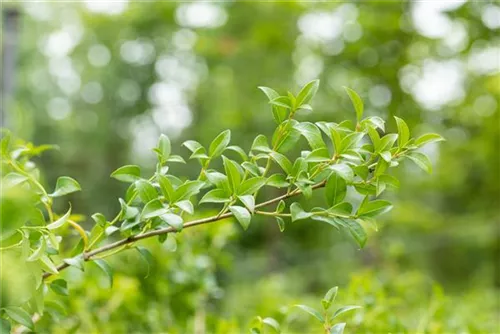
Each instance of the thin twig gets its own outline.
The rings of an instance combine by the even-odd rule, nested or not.
[[[125,245],[133,243],[140,240],[149,238],[160,235],[176,232],[176,229],[172,227],[169,227],[151,231],[123,239],[117,241],[103,246],[91,251],[82,253],[84,261],[92,260],[93,257],[99,254],[116,248]],[[194,226],[211,223],[233,216],[232,212],[228,212],[223,214],[195,220],[188,222],[183,225],[183,229],[189,228]],[[299,195],[303,192],[298,189],[290,193],[283,195],[261,203],[255,206],[256,209],[275,203],[285,199]],[[323,181],[312,186],[312,189],[316,189],[324,187],[327,181]],[[66,263],[62,263],[56,267],[59,272],[70,266]],[[44,279],[52,275],[52,273],[47,272],[42,275]]]

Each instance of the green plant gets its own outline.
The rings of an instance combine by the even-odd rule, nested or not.
[[[91,262],[102,270],[112,284],[113,270],[103,258],[134,247],[149,263],[153,256],[147,249],[137,245],[140,240],[155,237],[164,243],[170,233],[179,233],[184,229],[233,217],[247,230],[254,215],[270,216],[275,219],[281,231],[285,229],[285,219],[293,222],[308,219],[326,223],[338,229],[348,230],[361,248],[368,238],[364,228],[375,225],[374,218],[392,209],[391,201],[377,199],[387,188],[397,188],[400,181],[387,173],[391,167],[397,167],[402,160],[409,159],[427,172],[431,172],[431,165],[427,157],[417,150],[426,143],[443,140],[438,134],[427,134],[415,139],[411,138],[408,126],[401,118],[395,117],[399,133],[385,133],[385,122],[379,117],[363,118],[363,102],[355,92],[346,88],[356,113],[356,122],[299,122],[294,117],[303,110],[312,110],[310,103],[318,88],[320,82],[316,80],[305,85],[296,96],[289,92],[284,96],[267,87],[259,87],[268,97],[277,126],[270,143],[263,134],[256,137],[249,151],[230,144],[232,134],[228,129],[219,134],[208,147],[191,140],[182,143],[191,153],[189,159],[198,161],[200,168],[199,176],[191,181],[169,174],[169,164],[186,163],[180,155],[173,154],[169,137],[161,135],[155,151],[158,160],[155,173],[150,177],[143,176],[139,167],[134,165],[121,166],[110,175],[117,180],[130,184],[123,200],[119,199],[121,209],[112,220],[97,212],[91,216],[95,223],[91,231],[85,231],[79,223],[84,217],[72,213],[71,204],[61,215],[54,212],[53,204],[58,198],[82,190],[78,182],[66,175],[58,179],[53,192],[48,191],[42,184],[39,171],[32,159],[52,146],[38,146],[15,139],[6,132],[1,142],[2,174],[2,259],[17,261],[20,276],[25,278],[26,288],[18,295],[7,294],[2,303],[2,316],[31,329],[34,325],[30,314],[44,314],[44,296],[48,288],[61,295],[68,295],[67,282],[57,276],[65,269],[71,266],[84,271],[85,262]],[[314,190],[325,188],[325,206],[305,210],[298,201],[299,196],[310,198]],[[283,188],[283,193],[275,198],[262,199],[258,192],[264,187]],[[218,213],[213,216],[198,218],[201,205],[218,206]],[[299,144],[302,137],[309,147],[292,160],[286,154]],[[79,237],[78,244],[71,246],[68,228],[74,229]],[[1,280],[9,283],[4,271]],[[10,326],[6,320],[2,320],[2,326]],[[273,204],[274,210],[263,210]],[[117,233],[123,237],[116,240]],[[325,327],[330,327],[326,318]]]

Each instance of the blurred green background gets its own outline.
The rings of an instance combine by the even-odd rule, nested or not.
[[[398,170],[402,188],[391,195],[396,209],[381,218],[378,232],[372,232],[366,247],[360,251],[350,237],[315,221],[290,224],[282,234],[273,220],[258,218],[245,234],[238,225],[227,222],[186,231],[162,245],[155,240],[143,243],[152,249],[156,265],[148,269],[135,252],[126,252],[109,260],[117,272],[113,289],[93,267],[84,274],[68,269],[71,297],[65,300],[57,297],[68,313],[55,323],[48,315],[39,321],[39,329],[45,332],[116,333],[125,332],[164,333],[247,333],[249,320],[255,315],[274,316],[288,333],[319,333],[321,328],[289,306],[299,302],[316,307],[329,287],[339,285],[339,303],[363,305],[363,309],[346,317],[348,333],[368,333],[500,333],[499,286],[500,159],[499,116],[500,78],[500,6],[493,1],[359,2],[128,2],[84,1],[80,3],[28,2],[3,6],[20,10],[15,94],[3,103],[8,112],[7,127],[30,141],[60,145],[60,152],[49,152],[39,160],[47,184],[54,184],[58,175],[70,175],[79,181],[84,191],[71,196],[74,212],[114,214],[120,207],[116,199],[124,194],[125,186],[109,178],[110,173],[123,164],[137,164],[153,172],[155,156],[151,150],[161,132],[173,139],[175,153],[188,154],[180,145],[187,138],[207,143],[226,127],[232,130],[232,142],[248,149],[256,134],[271,134],[275,126],[266,98],[256,87],[262,85],[296,92],[299,86],[315,78],[321,79],[320,89],[313,103],[314,111],[298,117],[310,121],[341,121],[354,115],[341,86],[353,87],[365,100],[365,115],[377,115],[388,120],[388,129],[395,130],[393,114],[406,119],[415,135],[430,131],[442,134],[448,141],[425,148],[434,163],[434,175],[428,176],[408,164]],[[192,177],[199,171],[195,162],[177,168],[177,172]]]

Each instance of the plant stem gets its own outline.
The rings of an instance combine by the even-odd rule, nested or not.
[[[97,255],[135,242],[139,240],[145,239],[160,235],[171,233],[177,230],[172,227],[163,228],[122,239],[87,252],[82,253],[84,261],[89,261]],[[214,216],[199,219],[184,223],[183,229],[205,224],[216,222],[232,216],[234,215],[230,212],[226,212],[226,213]],[[285,199],[299,195],[303,192],[297,189],[288,194],[285,194],[261,203],[255,206],[256,209],[275,203]],[[323,181],[312,186],[312,189],[316,189],[324,187],[327,181]],[[58,271],[60,271],[65,269],[70,266],[66,263],[62,263],[56,267]],[[47,272],[42,275],[44,279],[52,275],[51,273]]]
[[[291,214],[282,213],[272,212],[262,211],[256,210],[255,213],[257,214],[269,216],[284,217],[291,217]]]

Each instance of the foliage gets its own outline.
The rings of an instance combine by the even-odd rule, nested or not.
[[[319,81],[315,80],[305,85],[296,96],[289,92],[282,96],[271,88],[260,87],[268,98],[277,126],[269,144],[265,135],[257,136],[248,152],[239,146],[231,145],[231,132],[226,130],[216,136],[207,148],[195,141],[189,140],[183,144],[191,153],[189,160],[196,160],[201,167],[197,179],[186,179],[169,173],[170,165],[186,162],[180,155],[173,154],[169,137],[161,135],[154,150],[158,160],[155,173],[150,177],[143,176],[139,166],[127,165],[117,169],[110,175],[119,181],[130,184],[123,199],[119,199],[121,209],[112,220],[99,213],[92,214],[95,224],[90,231],[85,231],[79,223],[83,217],[73,214],[70,203],[65,212],[55,213],[52,205],[56,198],[82,190],[77,181],[67,176],[59,177],[53,192],[47,191],[40,182],[40,173],[32,161],[34,157],[50,147],[44,146],[38,147],[16,140],[9,133],[2,138],[2,204],[10,209],[2,211],[2,251],[14,254],[20,263],[26,262],[25,270],[31,282],[25,289],[30,292],[16,300],[6,300],[2,311],[10,320],[29,328],[34,329],[30,314],[44,315],[44,296],[48,287],[57,294],[68,295],[68,283],[57,275],[69,266],[84,271],[86,261],[93,261],[113,284],[113,269],[103,258],[134,247],[148,264],[152,265],[154,258],[148,249],[137,245],[140,240],[157,236],[162,244],[171,233],[180,233],[183,229],[234,217],[246,231],[255,215],[273,216],[282,232],[285,228],[285,219],[294,222],[309,218],[349,232],[361,248],[367,241],[366,227],[375,225],[375,217],[390,210],[393,203],[378,198],[387,188],[398,188],[399,181],[388,173],[390,168],[397,167],[402,160],[408,159],[427,172],[431,171],[430,161],[418,149],[428,143],[443,140],[438,134],[426,134],[416,139],[410,138],[410,131],[404,120],[396,117],[398,134],[386,133],[383,119],[376,117],[363,118],[363,102],[353,90],[347,89],[356,111],[356,124],[350,121],[309,123],[295,120],[296,113],[312,109],[310,102],[318,89]],[[345,324],[331,325],[330,320],[351,308],[341,309],[329,318],[306,306],[298,305],[324,323],[325,328],[332,333],[341,333]],[[325,187],[325,207],[303,208],[296,197],[311,198],[313,191]],[[261,199],[258,195],[262,187],[284,188],[282,195],[269,199]],[[218,214],[203,218],[196,218],[199,206],[205,204],[216,205]],[[309,147],[292,159],[285,154],[298,144],[302,137]],[[324,298],[323,307],[327,311],[336,294],[336,289],[331,289]],[[72,246],[66,241],[69,227],[79,235],[78,243]],[[17,207],[6,204],[20,195],[27,202]],[[263,211],[263,207],[275,205],[275,211]],[[113,236],[119,233],[123,239],[113,241]]]

